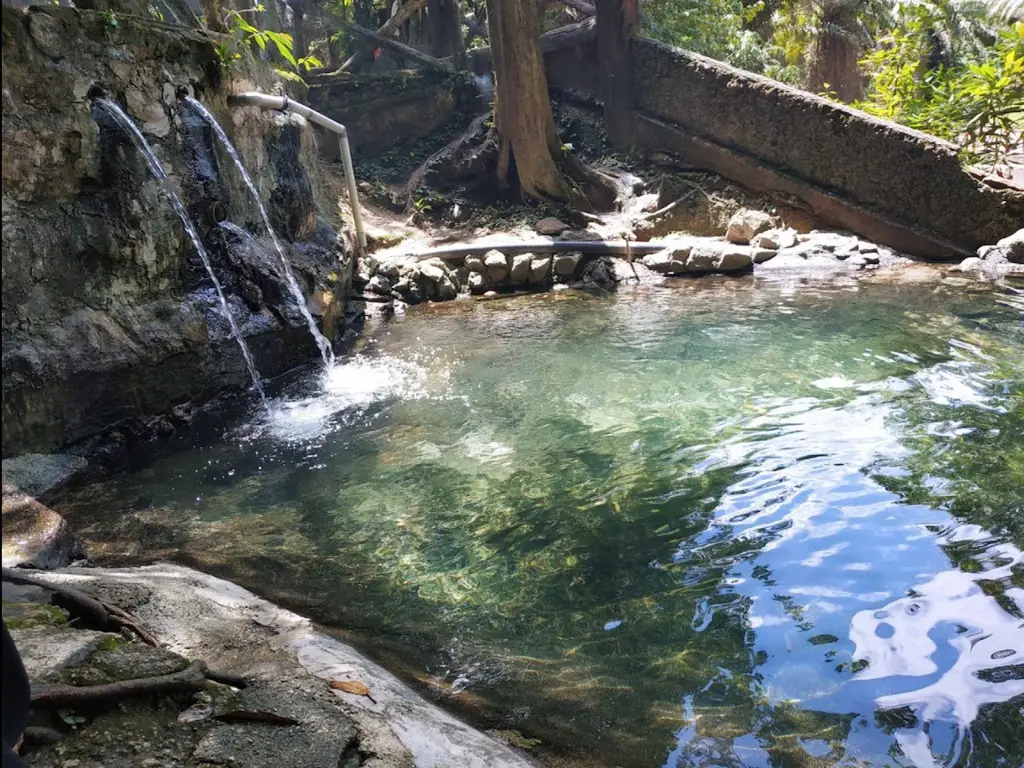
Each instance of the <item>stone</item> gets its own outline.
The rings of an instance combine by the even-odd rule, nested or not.
[[[969,257],[963,260],[957,267],[957,271],[964,272],[971,272],[981,270],[982,266],[982,259],[976,257]]]
[[[529,281],[531,285],[542,285],[548,282],[550,275],[553,260],[551,256],[536,256],[531,260],[530,267],[530,274]]]
[[[509,266],[507,257],[501,252],[497,250],[491,250],[486,253],[484,257],[484,263],[488,280],[494,284],[500,284],[509,276]]]
[[[661,251],[644,256],[642,262],[647,268],[660,274],[673,275],[683,273],[686,269],[686,259],[690,252],[689,247],[683,251],[677,249],[667,248]]]
[[[363,271],[370,275],[377,274],[391,280],[399,278],[401,274],[402,263],[398,261],[387,261],[378,263],[375,269],[371,263],[367,263],[366,267]]]
[[[737,244],[747,244],[758,234],[772,228],[774,224],[774,218],[765,212],[751,209],[743,209],[733,214],[728,223],[725,237],[729,242]]]
[[[584,254],[580,252],[570,252],[557,255],[554,261],[554,268],[556,276],[566,279],[570,278],[575,274]]]
[[[531,264],[534,254],[526,253],[513,256],[510,274],[512,284],[516,286],[526,285],[530,279]]]
[[[756,248],[764,249],[779,250],[784,248],[793,247],[796,243],[796,234],[795,230],[787,229],[770,229],[757,235],[750,241]]]
[[[380,296],[390,296],[392,289],[391,283],[387,278],[379,274],[372,277],[367,284],[365,290]]]
[[[761,269],[772,270],[801,269],[806,269],[808,265],[805,258],[799,254],[791,252],[794,249],[788,249],[778,252],[776,257],[759,265]]]
[[[125,641],[119,635],[67,627],[40,627],[10,628],[11,636],[19,652],[28,677],[33,684],[61,682],[64,670],[83,663],[99,648],[106,644]]]
[[[480,272],[472,272],[469,277],[468,284],[471,294],[476,295],[482,295],[487,289],[487,285],[485,277]]]
[[[3,486],[2,513],[2,567],[30,567],[40,569],[52,569],[64,567],[84,557],[84,548],[62,516],[6,482]]]
[[[607,289],[613,288],[617,283],[617,281],[613,264],[615,259],[606,256],[593,259],[584,264],[581,276],[582,280],[587,284]]]
[[[480,255],[474,254],[466,257],[465,262],[465,266],[470,272],[477,273],[482,273],[485,269],[484,260]]]
[[[877,253],[879,252],[879,247],[875,244],[870,242],[864,241],[858,241],[857,247],[860,252],[864,254]]]
[[[445,268],[434,263],[426,262],[420,263],[420,273],[423,279],[432,283],[437,283],[442,281],[447,277],[447,272]]]
[[[753,263],[756,264],[760,264],[773,258],[777,255],[777,250],[766,248],[756,247],[753,251],[752,255]]]
[[[686,270],[690,272],[733,272],[749,268],[753,262],[753,249],[745,246],[714,241],[698,243],[693,247],[685,264]]]
[[[582,241],[595,242],[603,240],[602,234],[591,230],[568,230],[559,235],[558,239],[564,241]]]
[[[546,236],[557,236],[569,229],[568,225],[553,217],[548,217],[538,221],[535,225],[534,228],[537,233]]]
[[[717,265],[718,270],[724,272],[732,272],[741,271],[750,267],[753,263],[753,250],[745,246],[734,245],[732,246],[726,246],[721,249],[719,261]]]
[[[13,485],[30,496],[37,497],[61,485],[76,473],[86,468],[89,463],[82,457],[64,454],[26,454],[2,460],[2,478],[4,484]]]
[[[29,28],[31,36],[40,52],[52,59],[60,59],[66,56],[68,47],[65,39],[65,32],[61,23],[58,19],[43,13],[34,13],[29,16]]]
[[[1003,238],[997,242],[997,246],[1002,250],[1007,261],[1016,264],[1024,264],[1024,227],[1007,237]]]

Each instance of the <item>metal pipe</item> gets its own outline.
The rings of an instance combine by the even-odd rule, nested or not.
[[[265,110],[288,111],[293,112],[322,127],[338,135],[340,149],[347,189],[350,200],[360,256],[365,256],[367,245],[358,199],[358,194],[346,127],[303,104],[292,100],[287,96],[277,96],[254,92],[245,92],[229,95],[229,103],[233,106],[255,106]]]
[[[507,254],[532,253],[556,253],[577,251],[592,255],[635,256],[640,257],[674,247],[678,247],[692,242],[685,239],[666,240],[653,242],[639,242],[620,239],[598,240],[561,240],[549,239],[521,240],[512,238],[505,240],[495,240],[485,243],[464,243],[456,245],[431,248],[410,255],[418,261],[434,258],[445,260],[457,260],[472,255],[480,255],[495,249]]]

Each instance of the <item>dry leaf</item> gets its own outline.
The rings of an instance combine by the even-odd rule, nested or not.
[[[357,681],[339,680],[335,679],[330,681],[330,687],[335,690],[339,690],[354,695],[365,696],[369,696],[370,690],[364,683]]]

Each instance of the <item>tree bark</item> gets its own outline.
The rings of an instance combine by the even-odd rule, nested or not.
[[[463,69],[465,65],[465,54],[461,31],[461,12],[459,7],[458,0],[427,0],[428,16],[432,41],[432,52],[436,58],[451,57],[456,69]]]
[[[605,122],[607,132],[613,144],[622,145],[629,143],[633,132],[633,99],[629,47],[633,24],[629,20],[631,13],[630,5],[636,9],[635,0],[596,0],[597,50],[602,72]]]
[[[511,163],[514,159],[520,187],[530,196],[567,200],[573,195],[570,186],[556,165],[555,158],[561,151],[561,143],[558,137],[550,105],[540,41],[540,31],[537,0],[488,0],[488,24],[495,80],[495,129],[499,145],[497,177],[500,186],[508,187]]]

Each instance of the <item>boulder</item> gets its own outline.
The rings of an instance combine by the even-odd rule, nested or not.
[[[753,249],[746,246],[711,241],[699,244],[693,247],[686,261],[686,270],[690,272],[729,272],[738,271],[749,268],[753,262]]]
[[[770,229],[755,236],[751,241],[754,246],[761,249],[766,249],[777,250],[794,246],[796,243],[796,230],[788,229]]]
[[[378,274],[370,278],[365,288],[366,291],[381,296],[390,296],[392,289],[390,280],[382,275]]]
[[[777,250],[767,248],[755,247],[752,254],[753,263],[760,264],[773,258],[777,255]]]
[[[509,276],[509,266],[507,257],[501,252],[497,250],[491,250],[486,253],[484,257],[484,262],[486,274],[489,281],[494,284],[500,284]]]
[[[529,282],[533,285],[543,285],[549,281],[553,258],[549,256],[534,256],[530,263],[530,271]]]
[[[997,245],[1003,253],[1007,261],[1017,264],[1024,264],[1024,227],[1013,234],[998,241]]]
[[[4,567],[30,567],[40,569],[52,569],[64,567],[85,556],[83,545],[73,533],[63,517],[11,484],[4,483],[3,487],[2,510],[2,563]]]
[[[437,264],[429,262],[424,262],[420,264],[420,273],[424,281],[435,283],[442,281],[446,278],[448,272],[446,268]]]
[[[976,257],[969,257],[965,259],[957,266],[956,271],[963,272],[981,271],[983,263],[981,258],[974,256]]]
[[[484,273],[485,267],[483,258],[479,255],[474,254],[466,257],[465,262],[466,267],[470,272],[477,273]]]
[[[516,286],[526,285],[530,279],[531,263],[533,258],[533,254],[527,253],[514,256],[512,262],[510,273],[512,284]]]
[[[554,268],[556,276],[563,279],[568,279],[575,275],[583,256],[582,252],[568,252],[570,253],[559,254],[554,261]]]
[[[742,209],[734,214],[727,223],[726,238],[729,242],[737,244],[747,244],[758,234],[774,227],[774,220],[772,216],[762,211],[750,209]]]
[[[476,295],[482,295],[487,289],[487,285],[486,280],[483,274],[479,272],[472,272],[469,277],[468,284],[471,294]]]
[[[581,274],[583,281],[590,285],[608,289],[613,288],[617,283],[614,265],[615,258],[609,257],[600,257],[591,260],[584,264]]]
[[[686,259],[690,253],[690,248],[682,249],[667,248],[661,251],[644,256],[642,262],[646,267],[659,274],[674,275],[686,271]]]
[[[569,229],[568,225],[553,217],[548,217],[538,221],[534,227],[536,232],[545,236],[557,236]]]

